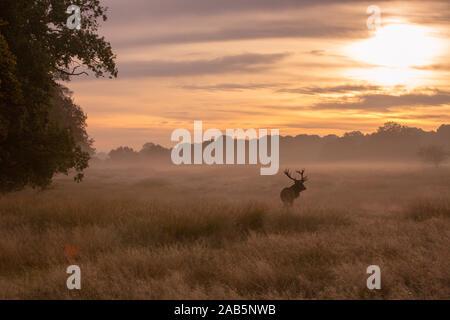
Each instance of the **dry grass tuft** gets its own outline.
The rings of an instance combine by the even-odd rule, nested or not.
[[[422,199],[415,201],[410,205],[406,208],[406,213],[408,217],[416,221],[424,221],[428,219],[435,218],[450,218],[450,199]]]

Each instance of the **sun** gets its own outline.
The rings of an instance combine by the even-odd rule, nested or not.
[[[438,48],[438,40],[430,35],[430,29],[422,26],[405,24],[393,24],[381,28],[377,30],[372,38],[362,41],[352,45],[348,48],[349,55],[356,59],[373,65],[385,67],[404,68],[415,66],[423,66],[432,63],[432,58],[437,54]]]

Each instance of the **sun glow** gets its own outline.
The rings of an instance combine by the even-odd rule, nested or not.
[[[389,86],[401,85],[413,88],[419,86],[424,85],[429,76],[429,72],[427,71],[404,67],[399,67],[395,68],[391,67],[378,67],[374,68],[360,68],[350,69],[345,72],[345,76],[352,79],[373,82],[380,85]]]
[[[356,59],[374,65],[386,67],[400,67],[423,66],[431,63],[432,58],[436,55],[439,45],[438,40],[430,35],[430,30],[425,27],[413,25],[399,24],[392,24],[377,30],[374,37],[352,45],[349,49],[349,54]]]

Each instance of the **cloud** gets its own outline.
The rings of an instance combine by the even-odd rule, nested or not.
[[[450,64],[431,64],[433,65],[419,66],[415,66],[412,68],[419,70],[426,70],[439,71],[443,71],[445,72],[450,71]]]
[[[263,21],[248,21],[217,28],[211,29],[207,31],[195,31],[173,30],[168,34],[154,34],[150,33],[138,36],[130,37],[123,37],[114,41],[114,46],[120,48],[125,47],[148,46],[175,44],[197,43],[206,42],[229,41],[256,39],[291,38],[319,38],[342,37],[358,37],[362,38],[368,34],[363,28],[355,28],[354,23],[350,26],[343,26],[328,24],[323,24],[317,21],[302,21],[297,19],[289,20],[285,18],[281,20]]]
[[[314,95],[336,93],[364,92],[371,91],[377,91],[382,89],[382,87],[377,85],[356,85],[346,84],[348,85],[343,85],[327,87],[312,87],[292,88],[278,89],[274,92],[283,93],[294,93],[310,95]],[[245,84],[223,83],[224,84],[206,85],[185,85],[180,87],[189,90],[225,91],[239,91],[246,90],[269,89],[275,89],[285,85],[284,83],[249,83]]]
[[[412,120],[419,119],[423,119],[427,120],[432,119],[442,120],[446,119],[450,119],[450,115],[448,114],[415,114],[409,115],[399,115],[394,118],[402,119],[406,119],[409,120],[414,119]]]
[[[285,84],[279,83],[250,83],[246,84],[222,83],[223,84],[209,85],[185,85],[180,87],[188,90],[195,90],[218,91],[235,91],[250,90],[265,89],[283,86]]]
[[[126,20],[129,16],[145,19],[165,19],[168,17],[173,17],[189,15],[200,16],[218,14],[253,12],[267,12],[271,13],[275,11],[284,10],[304,9],[308,7],[319,6],[326,6],[336,4],[336,5],[348,3],[360,3],[360,0],[277,0],[230,0],[226,1],[220,0],[197,0],[193,1],[185,0],[133,0],[132,6],[129,1],[117,0],[109,0],[107,5],[110,9],[110,14],[114,14],[114,18]]]
[[[157,19],[164,20],[170,17],[176,17],[189,15],[198,17],[206,15],[233,14],[251,12],[265,12],[272,13],[276,11],[289,10],[303,10],[313,7],[320,7],[324,8],[334,5],[355,5],[360,4],[366,7],[372,3],[359,0],[256,0],[194,0],[135,0],[131,1],[117,0],[108,0],[106,4],[109,9],[109,14],[115,19],[120,19],[128,22],[130,17],[137,19],[144,19],[153,20]],[[446,22],[445,18],[449,14],[444,10],[434,13],[431,18]],[[436,4],[442,4],[442,8],[445,9],[448,4],[447,0],[436,0],[427,2],[427,7],[431,7],[428,2]],[[423,16],[418,13],[414,11],[409,16],[421,18]],[[386,0],[381,2],[380,6],[389,2],[394,3],[396,1]],[[388,16],[389,13],[383,11],[383,15]],[[400,6],[404,15],[404,6]],[[409,1],[414,2],[421,4],[421,1]]]
[[[305,87],[301,88],[281,89],[276,92],[283,93],[294,93],[312,95],[320,94],[341,93],[355,92],[372,91],[376,91],[381,89],[381,87],[376,85],[338,85],[340,86],[324,87]]]
[[[353,118],[344,122],[341,118],[340,120],[335,122],[326,122],[326,123],[318,121],[310,121],[307,123],[288,123],[290,122],[282,123],[276,123],[271,125],[283,129],[281,128],[297,129],[316,129],[339,130],[346,130],[344,131],[353,130],[360,130],[361,126],[361,121],[355,121],[355,118]],[[368,123],[372,124],[372,122],[366,121]],[[332,132],[326,134],[333,134]]]
[[[325,54],[325,50],[312,50],[308,52],[306,52],[306,53],[317,56],[323,56]]]
[[[233,119],[241,119],[242,115],[246,115],[246,120],[248,120],[250,116],[270,115],[272,113],[259,110],[246,110],[241,107],[229,107],[228,109],[212,108],[208,108],[207,112],[204,110],[194,110],[194,108],[187,108],[191,111],[171,111],[163,112],[161,116],[168,119],[188,121],[202,120],[205,121],[211,121],[213,122],[224,118],[224,114],[226,115],[226,119],[230,120]]]
[[[415,9],[414,6],[409,6],[409,8],[405,8],[405,6],[391,7],[387,10],[385,10],[382,14],[383,19],[389,20],[398,18],[399,15],[405,20],[409,22],[414,24],[435,26],[438,24],[448,24],[450,17],[450,12],[448,9],[448,0],[437,0],[424,3],[416,2],[416,6],[417,4],[421,5],[419,10]]]
[[[209,0],[197,0],[193,1],[179,0],[153,1],[145,0],[134,0],[130,2],[120,0],[110,0],[108,6],[109,22],[105,24],[105,29],[115,49],[143,46],[148,47],[152,46],[256,39],[317,38],[365,38],[368,34],[365,21],[367,17],[365,13],[366,5],[356,0],[323,0],[319,1],[279,0],[231,0],[227,1]],[[343,3],[359,4],[357,8],[350,6],[344,9]]]
[[[126,62],[119,65],[120,72],[119,75],[120,78],[153,77],[167,77],[190,76],[214,74],[233,73],[239,73],[246,72],[257,73],[271,68],[278,62],[290,54],[285,53],[280,53],[276,54],[246,54],[226,56],[210,60],[174,61],[157,60],[147,61]]]
[[[111,27],[108,37],[116,49],[144,46],[148,46],[257,39],[292,38],[367,38],[367,29],[365,25],[366,16],[365,11],[367,4],[356,0],[309,0],[305,1],[293,0],[242,0],[238,1],[200,0],[193,1],[179,0],[134,0],[130,3],[122,0],[109,0],[108,5],[109,23],[105,24],[106,30]],[[311,50],[311,54],[320,55],[324,53],[319,50]],[[343,8],[342,4],[349,4],[347,10]]]
[[[389,108],[404,106],[438,106],[448,104],[450,103],[450,92],[440,91],[436,90],[434,94],[411,93],[397,96],[385,94],[370,94],[358,96],[358,101],[354,102],[349,101],[343,102],[335,102],[319,103],[313,106],[314,109],[325,109],[360,110],[366,110],[389,111]]]

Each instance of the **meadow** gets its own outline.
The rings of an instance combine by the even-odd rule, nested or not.
[[[87,171],[85,181],[76,185],[70,177],[58,176],[49,190],[39,191],[30,189],[0,197],[0,299],[345,299],[450,299],[450,167],[432,168],[416,165],[386,164],[306,165],[307,187],[290,211],[284,209],[279,198],[280,190],[291,184],[281,171],[275,176],[259,176],[259,167],[169,167],[147,168],[135,165],[110,165],[96,164]],[[73,264],[79,265],[82,273],[82,290],[68,290],[66,286],[66,268]],[[382,290],[366,289],[366,268],[370,265],[380,265]]]

